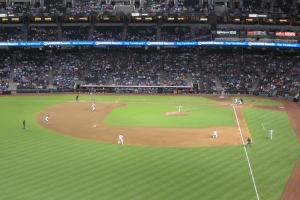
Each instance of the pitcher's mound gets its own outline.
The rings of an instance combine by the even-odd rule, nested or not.
[[[181,112],[176,111],[172,112],[166,112],[165,115],[170,116],[184,116],[188,114],[187,112]]]

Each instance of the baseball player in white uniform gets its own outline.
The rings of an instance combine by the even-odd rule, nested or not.
[[[273,131],[274,130],[270,129],[270,139],[272,140]]]
[[[49,116],[46,116],[45,121],[48,125],[49,122]]]
[[[182,105],[178,106],[177,105],[178,111],[179,113],[182,107]]]
[[[95,101],[92,105],[92,109],[94,112],[95,108]]]
[[[123,146],[123,135],[121,133],[118,138],[118,144],[120,144],[120,142]]]
[[[234,102],[235,100],[234,104],[238,104],[238,101],[236,97],[235,99]]]
[[[218,135],[216,130],[214,130],[212,137],[213,138],[218,138]]]

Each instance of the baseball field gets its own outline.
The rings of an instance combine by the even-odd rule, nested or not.
[[[250,95],[221,98],[217,95],[111,95],[95,94],[92,101],[89,95],[80,94],[78,102],[74,101],[76,94],[48,95],[38,95],[0,96],[0,199],[9,200],[79,200],[83,199],[126,200],[177,200],[187,199],[220,200],[262,199],[260,200],[298,199],[300,178],[299,166],[300,146],[298,136],[300,137],[299,113],[300,109],[299,104],[276,98],[264,98]],[[234,98],[243,98],[244,105],[233,105]],[[124,145],[117,145],[118,137],[122,133],[124,137]],[[245,147],[248,138],[252,138],[252,146]],[[269,129],[274,129],[273,140],[270,139]],[[214,130],[218,131],[218,138],[211,138]],[[45,121],[45,116],[49,116],[49,125]],[[26,128],[23,130],[23,120],[26,120]],[[96,105],[96,110],[92,110],[93,101]],[[182,105],[180,113],[178,107]]]

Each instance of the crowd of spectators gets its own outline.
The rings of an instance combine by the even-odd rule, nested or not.
[[[192,74],[192,78],[193,84],[198,84],[198,89],[203,90],[212,90],[216,89],[216,84],[215,80],[214,75],[210,74],[201,73],[201,71],[197,68],[193,70]]]
[[[110,62],[112,69],[112,75],[110,80],[110,84],[115,85],[130,86],[135,85],[134,81],[135,77],[134,72],[135,74],[135,65],[134,61],[132,61],[130,53],[123,53],[125,52],[121,53],[111,54],[111,62]]]
[[[55,27],[29,27],[28,36],[28,40],[31,41],[54,41],[58,39],[58,29],[55,25]]]
[[[51,65],[51,69],[53,76],[53,83],[57,88],[58,89],[73,89],[75,84],[77,80],[80,80],[83,73],[84,69],[90,60],[92,56],[88,53],[90,52],[84,52],[77,51],[73,52],[59,52],[53,53],[49,59],[49,65]]]
[[[17,82],[17,88],[20,89],[46,89],[49,83],[49,66],[45,65],[46,61],[47,61],[48,55],[44,52],[33,52],[19,51],[17,54],[15,67],[14,68],[14,81]]]
[[[291,77],[292,73],[298,74],[297,73],[297,68],[298,60],[299,60],[298,56],[286,54],[281,54],[283,55],[276,55],[276,57],[271,60],[270,60],[266,67],[265,71],[265,75],[263,75],[260,82],[258,86],[260,91],[272,91],[280,89],[281,90],[289,90],[294,86],[293,84],[294,82],[296,86],[297,84],[297,78],[295,79],[292,75]],[[291,75],[287,74],[290,70]]]
[[[3,91],[7,90],[9,86],[10,71],[11,67],[11,55],[4,53],[2,54],[0,54],[0,90]]]
[[[191,28],[188,26],[163,26],[161,29],[161,33],[160,40],[163,41],[180,41],[189,40],[191,37]]]
[[[200,28],[196,27],[195,32],[195,38],[201,37],[204,36],[210,36],[211,35],[211,31],[207,28],[206,27],[202,27]]]
[[[14,13],[28,13],[28,14],[45,12],[52,13],[59,13],[63,11],[66,12],[66,8],[69,8],[68,12],[75,13],[88,13],[95,12],[99,13],[104,12],[114,12],[114,5],[118,5],[129,6],[129,1],[125,2],[121,1],[110,5],[106,4],[101,6],[101,2],[96,1],[92,0],[91,1],[85,0],[76,0],[73,6],[71,2],[67,2],[64,6],[61,1],[43,5],[38,4],[34,5],[28,5],[24,3],[20,2],[9,6],[5,6],[5,13],[9,14]],[[171,12],[175,13],[194,12],[211,12],[217,4],[208,5],[207,1],[200,5],[199,1],[193,0],[179,0],[177,5],[174,5],[174,2],[169,2],[169,4],[165,4],[164,2],[149,0],[150,1],[145,0],[141,5],[137,4],[139,12]],[[291,7],[294,2],[291,0],[275,1],[274,6],[271,6],[269,1],[263,9],[261,6],[261,1],[259,0],[251,1],[253,0],[245,0],[241,6],[237,1],[234,6],[229,8],[227,12],[236,12],[236,7],[240,13],[263,13],[267,9],[269,14],[288,14],[292,11]],[[225,6],[229,6],[229,4],[225,4]]]
[[[101,41],[120,41],[122,40],[123,28],[122,26],[111,26],[103,27],[95,26],[93,31],[92,34],[92,40]]]
[[[299,77],[300,73],[300,65],[299,58],[296,53],[292,54],[288,53],[267,53],[258,55],[254,52],[242,55],[233,50],[214,48],[204,48],[199,50],[191,48],[187,48],[183,50],[168,50],[164,52],[132,51],[128,49],[107,51],[95,49],[87,51],[83,50],[58,50],[51,53],[44,51],[31,50],[20,52],[15,52],[16,58],[14,69],[14,80],[17,84],[17,89],[47,89],[49,85],[53,85],[59,89],[73,89],[77,80],[85,80],[84,84],[90,85],[115,86],[124,86],[115,91],[122,93],[156,93],[160,90],[155,86],[166,86],[161,92],[170,93],[174,90],[168,86],[189,86],[198,85],[199,90],[215,90],[218,85],[226,90],[250,90],[257,82],[257,86],[260,91],[282,90],[293,91],[298,91],[300,87]],[[10,76],[10,70],[11,56],[4,54],[0,59],[3,64],[0,68],[0,89],[4,90],[8,88]],[[189,93],[189,90],[182,90],[179,92]],[[133,90],[132,86],[140,86]]]
[[[290,72],[290,80],[289,84],[288,84],[286,89],[289,91],[298,91],[299,93],[300,89],[300,62],[296,62],[292,68]]]
[[[9,42],[24,41],[24,31],[22,27],[0,27],[0,41]]]
[[[130,61],[134,61],[136,70],[137,80],[136,84],[139,86],[159,86],[160,84],[160,79],[161,61],[162,57],[161,55],[156,53],[150,54],[140,54],[136,53],[132,55],[133,59]]]
[[[65,40],[88,40],[88,39],[90,28],[89,26],[79,26],[81,27],[75,26],[63,26],[62,29],[62,39]]]
[[[192,80],[189,80],[189,83],[188,83],[188,79],[187,74],[192,72],[192,71],[196,66],[197,68],[197,59],[193,52],[190,52],[186,53],[169,53],[165,55],[164,56],[164,86],[188,86],[188,84],[190,84]]]
[[[219,77],[221,87],[227,90],[246,90],[250,89],[255,81],[256,77],[244,72],[241,72],[237,66],[240,66],[239,60],[239,56],[234,52],[229,51],[225,49],[213,49],[210,51],[206,51],[201,54],[201,69],[208,74],[213,74]]]
[[[127,30],[127,35],[126,40],[129,41],[156,41],[157,32],[155,28],[152,26],[129,26]]]
[[[113,69],[110,63],[114,58],[110,55],[112,54],[106,53],[96,52],[92,52],[92,60],[87,73],[84,78],[86,84],[91,85],[108,85],[108,74],[112,72],[114,70]]]
[[[250,74],[254,76],[259,76],[263,71],[266,67],[269,61],[268,55],[252,55],[246,54],[248,55],[243,55],[241,61],[241,71],[245,73],[246,74]]]
[[[74,13],[84,13],[99,12],[101,11],[101,7],[99,3],[100,2],[92,1],[94,0],[87,1],[81,0],[77,0],[75,3],[74,7],[71,8],[71,12]]]

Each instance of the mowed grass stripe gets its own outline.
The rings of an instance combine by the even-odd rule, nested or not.
[[[201,184],[200,185],[201,181],[202,181],[206,183],[208,184],[206,185],[210,185],[208,181],[205,179],[203,178],[208,177],[215,177],[213,176],[218,170],[218,164],[214,163],[214,167],[210,167],[205,166],[206,171],[205,169],[205,171],[200,170],[202,169],[202,165],[201,164],[197,167],[199,170],[200,171],[195,173],[202,174],[201,177],[201,178],[195,180],[199,186],[198,190],[200,191],[205,190]],[[196,174],[192,174],[191,177],[190,177],[186,179],[184,183],[188,186],[185,190],[182,188],[180,189],[181,193],[183,193],[183,196],[179,196],[179,200],[180,199],[190,192],[191,186],[192,185],[188,182],[192,182],[191,178],[192,179],[193,179],[192,177],[198,177],[194,175]],[[166,198],[171,195],[169,194],[166,195],[161,198]],[[216,154],[211,154],[214,155]],[[210,172],[211,174],[208,173]]]
[[[157,172],[162,171],[160,169],[155,169],[159,171]],[[158,177],[162,176],[158,173]],[[170,162],[167,162],[166,160],[166,162],[170,164]],[[154,174],[156,174],[155,171]],[[161,165],[160,164],[160,166],[161,166]],[[147,176],[146,175],[146,177],[147,177]],[[149,189],[148,188],[148,190],[149,190]],[[147,191],[146,190],[146,192],[147,192]]]
[[[145,156],[145,158],[143,160],[147,160],[147,157],[148,157],[149,160],[152,160],[153,165],[148,165],[143,164],[143,165],[141,176],[139,176],[139,179],[133,180],[131,181],[131,175],[126,177],[121,181],[129,179],[132,183],[133,182],[140,183],[140,185],[147,183],[149,184],[150,183],[146,181],[150,181],[151,179],[155,179],[159,180],[161,176],[160,173],[162,167],[163,169],[163,164],[153,162],[153,158],[147,156]],[[168,162],[172,160],[172,157],[168,155],[167,157],[170,159],[164,160],[164,163]],[[144,189],[147,190],[149,190],[149,185],[148,187]],[[155,158],[155,159],[159,159],[156,155]],[[127,189],[124,188],[124,193]],[[139,171],[135,172],[139,174]],[[144,161],[140,161],[142,162]],[[125,172],[124,174],[126,174]],[[121,188],[120,190],[122,190]]]
[[[128,177],[125,176],[129,176],[129,177],[135,173],[138,173],[138,171],[135,171],[137,170],[141,168],[136,167],[138,168],[136,168],[136,170],[134,170],[132,170],[132,174],[127,174],[130,172],[127,172],[127,170],[123,168],[124,169],[122,169],[120,169],[119,174],[117,170],[116,173],[117,174],[121,176],[118,177],[120,177],[121,180],[118,182],[127,182],[128,179],[129,181]],[[123,165],[126,165],[126,161],[130,161],[130,159],[127,159],[125,155],[124,160],[120,160],[121,162],[120,166],[122,167],[120,168],[122,168]],[[120,172],[121,174],[122,172],[123,176],[120,175]],[[112,182],[112,184],[115,184],[115,182]],[[119,188],[118,191],[122,189],[120,188]],[[110,184],[108,183],[110,182],[106,183],[106,184]],[[124,148],[126,148],[125,146]],[[133,177],[135,177],[134,175]],[[112,180],[114,180],[113,178]]]
[[[235,157],[234,160],[229,156],[232,156],[232,152],[224,152],[228,154],[226,155],[228,156],[223,156],[222,159],[216,159],[216,161],[215,166],[210,174],[207,174],[207,178],[203,181],[210,182],[205,180],[207,179],[209,180],[213,183],[209,185],[205,185],[202,189],[205,194],[205,191],[211,191],[210,189],[211,187],[215,188],[213,192],[206,194],[208,199],[209,198],[213,198],[214,197],[210,195],[214,195],[220,191],[220,193],[226,193],[229,191],[223,191],[222,189],[224,182],[232,182],[231,177],[231,176],[226,174],[236,174],[239,178],[246,177],[247,177],[246,181],[247,179],[248,184],[252,184],[252,180],[250,178],[250,174],[249,170],[242,147],[241,148],[238,154],[233,154],[236,155],[240,155],[239,157]],[[229,162],[226,162],[222,163],[223,160],[229,160]],[[230,169],[230,173],[226,172]],[[239,148],[241,147],[237,147],[235,148]],[[239,165],[236,164],[239,163]],[[217,180],[219,181],[214,181]]]

